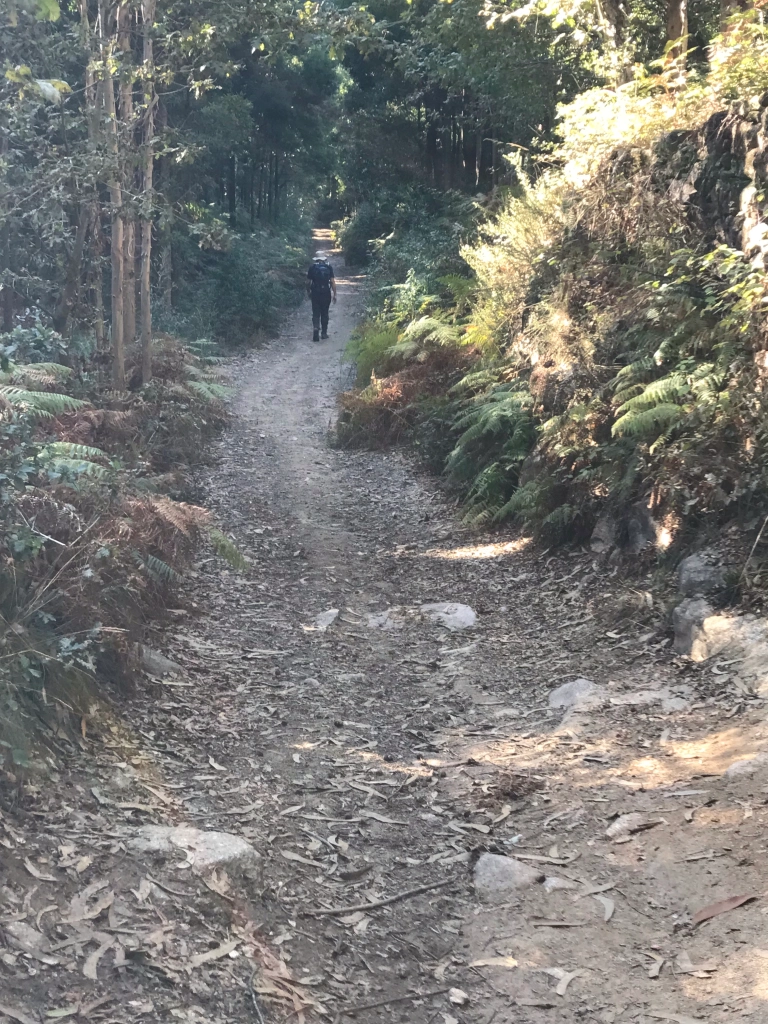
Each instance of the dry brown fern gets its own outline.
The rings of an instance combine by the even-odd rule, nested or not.
[[[210,515],[208,511],[198,506],[183,502],[177,502],[163,496],[152,496],[148,500],[160,517],[189,539],[194,537],[209,523]]]

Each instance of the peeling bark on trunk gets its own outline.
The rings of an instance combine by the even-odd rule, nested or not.
[[[132,345],[136,338],[136,226],[133,211],[124,208],[124,252],[123,256],[124,276],[124,296],[123,329],[125,345]],[[131,63],[131,12],[127,3],[122,3],[118,9],[118,46],[122,56],[122,66],[119,88],[120,107],[119,114],[122,123],[132,139],[134,114],[133,85]],[[127,183],[130,192],[134,191],[133,179],[135,174],[131,163]]]
[[[677,60],[684,64],[687,46],[688,26],[688,0],[667,0],[666,19],[666,35],[667,43],[676,43],[668,52],[668,59]]]
[[[144,90],[144,100],[145,108],[143,130],[143,193],[141,227],[141,264],[140,281],[141,303],[141,344],[142,358],[141,363],[142,383],[147,384],[152,378],[152,324],[151,301],[151,271],[154,153],[153,149],[154,131],[154,109],[155,97],[152,76],[154,55],[153,50],[152,31],[155,14],[155,0],[142,0],[143,58],[145,67]]]
[[[113,387],[119,391],[125,391],[124,320],[124,234],[123,203],[114,83],[109,64],[107,43],[108,9],[107,0],[100,0],[100,37],[105,70],[102,85],[104,108],[109,121],[108,130],[108,141],[112,164],[108,183],[111,209],[111,247],[112,367]]]
[[[65,332],[70,314],[77,296],[86,239],[91,218],[90,204],[82,203],[79,208],[77,228],[72,250],[68,260],[64,286],[60,295],[52,318],[54,329],[61,334]]]

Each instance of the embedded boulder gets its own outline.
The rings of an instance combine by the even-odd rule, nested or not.
[[[682,560],[678,568],[678,584],[680,592],[687,597],[712,594],[721,589],[725,583],[725,568],[721,565],[715,564],[712,557],[703,552],[690,555]]]
[[[514,858],[484,852],[479,858],[474,869],[474,885],[479,894],[486,897],[507,893],[512,890],[528,888],[543,881],[544,873]]]
[[[148,825],[139,829],[137,835],[127,843],[128,849],[133,853],[153,855],[162,858],[185,858],[184,867],[191,866],[195,871],[205,872],[221,867],[243,871],[256,866],[260,858],[254,847],[242,838],[228,833],[201,830],[191,826],[166,826]]]

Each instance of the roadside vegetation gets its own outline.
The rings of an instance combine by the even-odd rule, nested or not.
[[[517,519],[550,543],[585,539],[606,515],[620,532],[627,510],[641,506],[654,518],[658,550],[677,551],[692,535],[719,529],[730,520],[759,523],[767,507],[764,164],[768,48],[761,10],[712,2],[517,6],[496,0],[374,0],[366,4],[236,1],[227,5],[169,0],[13,0],[0,15],[4,68],[0,92],[0,514],[2,521],[0,743],[5,759],[25,763],[25,737],[41,718],[53,729],[86,729],[93,687],[129,676],[138,648],[201,542],[241,565],[242,558],[196,503],[192,477],[228,415],[219,357],[270,335],[301,296],[310,227],[332,224],[348,263],[368,266],[368,309],[349,349],[358,385],[340,398],[339,444],[410,444],[459,496],[468,522],[484,526]]]
[[[401,89],[399,103],[387,106],[388,126],[412,137],[413,174],[424,186],[400,188],[391,202],[365,195],[336,229],[342,246],[371,263],[369,312],[348,353],[358,366],[358,388],[343,396],[338,435],[341,444],[411,443],[461,497],[466,521],[481,526],[517,520],[549,543],[586,540],[602,518],[619,534],[629,511],[641,505],[654,520],[656,552],[668,559],[696,538],[715,536],[729,520],[759,526],[768,505],[766,473],[764,161],[768,43],[761,10],[734,10],[699,4],[678,36],[675,5],[619,10],[616,23],[583,4],[567,14],[555,6],[463,2],[414,9],[388,68]],[[560,72],[551,78],[489,59],[516,46]],[[477,64],[472,32],[486,31],[488,64]],[[468,162],[465,142],[474,127],[482,142]],[[522,76],[498,92],[500,75]],[[405,142],[387,149],[389,155],[409,151]],[[429,96],[435,109],[418,105]]]
[[[339,73],[329,53],[332,35],[294,3],[179,4],[162,0],[60,4],[52,0],[17,0],[0,12],[0,43],[4,58],[0,97],[0,417],[0,764],[21,772],[30,762],[30,737],[44,734],[49,745],[87,731],[96,699],[110,684],[131,682],[149,628],[176,602],[185,570],[202,543],[240,568],[245,559],[197,502],[194,469],[210,458],[210,442],[227,422],[228,387],[219,372],[221,355],[269,336],[301,297],[310,228],[331,167],[330,139],[323,128],[335,109]]]

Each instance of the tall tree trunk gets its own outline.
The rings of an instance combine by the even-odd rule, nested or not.
[[[158,239],[160,246],[158,273],[158,291],[165,310],[173,309],[173,260],[172,207],[166,198],[162,228],[158,229]],[[155,160],[155,180],[159,179],[156,195],[171,189],[169,157],[161,154]],[[161,95],[155,91],[155,132],[161,134],[168,128],[168,114]]]
[[[93,284],[95,315],[94,320],[94,329],[97,351],[103,354],[107,349],[104,310],[102,258],[104,254],[104,240],[101,223],[101,208],[97,198],[93,203],[92,220],[93,227],[92,234]]]
[[[94,329],[97,352],[104,352],[106,347],[106,336],[104,314],[102,259],[104,251],[104,241],[101,220],[102,212],[98,192],[95,188],[90,202],[89,213],[91,227],[92,283],[94,298]],[[101,99],[99,86],[96,81],[93,66],[94,54],[90,19],[89,0],[79,0],[81,40],[85,58],[85,83],[84,96],[88,137],[94,147],[99,139],[101,130],[99,110]]]
[[[279,217],[280,189],[280,183],[279,170],[280,166],[279,161],[279,157],[276,153],[275,157],[274,178],[274,188],[275,200],[274,204],[275,214],[275,221],[277,221]]]
[[[125,345],[132,345],[136,337],[136,229],[134,212],[124,206],[124,294],[123,329]],[[132,13],[127,2],[122,2],[118,9],[118,46],[122,56],[122,63],[119,90],[120,105],[119,114],[123,124],[132,139],[134,114],[131,33]],[[135,191],[135,174],[129,153],[129,160],[127,169],[129,192]]]
[[[272,181],[273,183],[273,162],[274,154],[270,152],[267,177],[267,219],[270,223],[272,219],[273,201]]]
[[[234,153],[229,156],[228,175],[228,183],[227,190],[228,206],[230,229],[235,230],[237,226],[237,218],[236,211],[237,199],[236,184],[237,172],[236,157]]]
[[[140,277],[141,299],[141,317],[142,383],[147,384],[152,378],[152,323],[151,300],[151,263],[153,214],[154,124],[153,40],[152,35],[155,13],[155,0],[142,0],[144,79],[144,99],[145,109],[143,131],[143,186],[141,232],[141,272]]]
[[[80,275],[86,238],[92,214],[90,203],[82,202],[79,207],[77,228],[72,250],[68,259],[64,285],[56,305],[52,320],[54,329],[61,334],[65,333],[70,313],[74,305],[80,280]]]
[[[255,227],[255,167],[254,160],[251,158],[249,169],[248,203],[249,207],[249,219],[251,232],[253,232]]]
[[[617,48],[622,47],[626,39],[627,21],[627,11],[622,0],[602,0],[600,7],[600,14],[606,34]]]
[[[668,59],[673,60],[679,60],[681,64],[685,62],[685,55],[687,48],[688,24],[688,0],[667,0],[666,17],[666,37],[667,43],[675,43],[668,52]]]
[[[109,11],[108,0],[100,0],[100,33],[104,72],[102,91],[105,111],[109,121],[107,136],[112,163],[108,182],[111,210],[111,249],[112,375],[114,388],[119,391],[125,391],[124,318],[124,229],[120,158],[114,85],[109,58],[109,48],[107,40]]]
[[[125,345],[130,347],[136,341],[136,289],[137,283],[136,276],[136,224],[132,214],[126,212],[124,223],[124,332]]]
[[[13,328],[14,302],[14,292],[13,287],[6,275],[10,269],[10,222],[6,214],[0,229],[0,271],[6,278],[6,283],[0,286],[0,319],[3,333],[9,333]],[[8,150],[8,141],[7,132],[3,131],[0,141],[0,155],[5,155]]]

